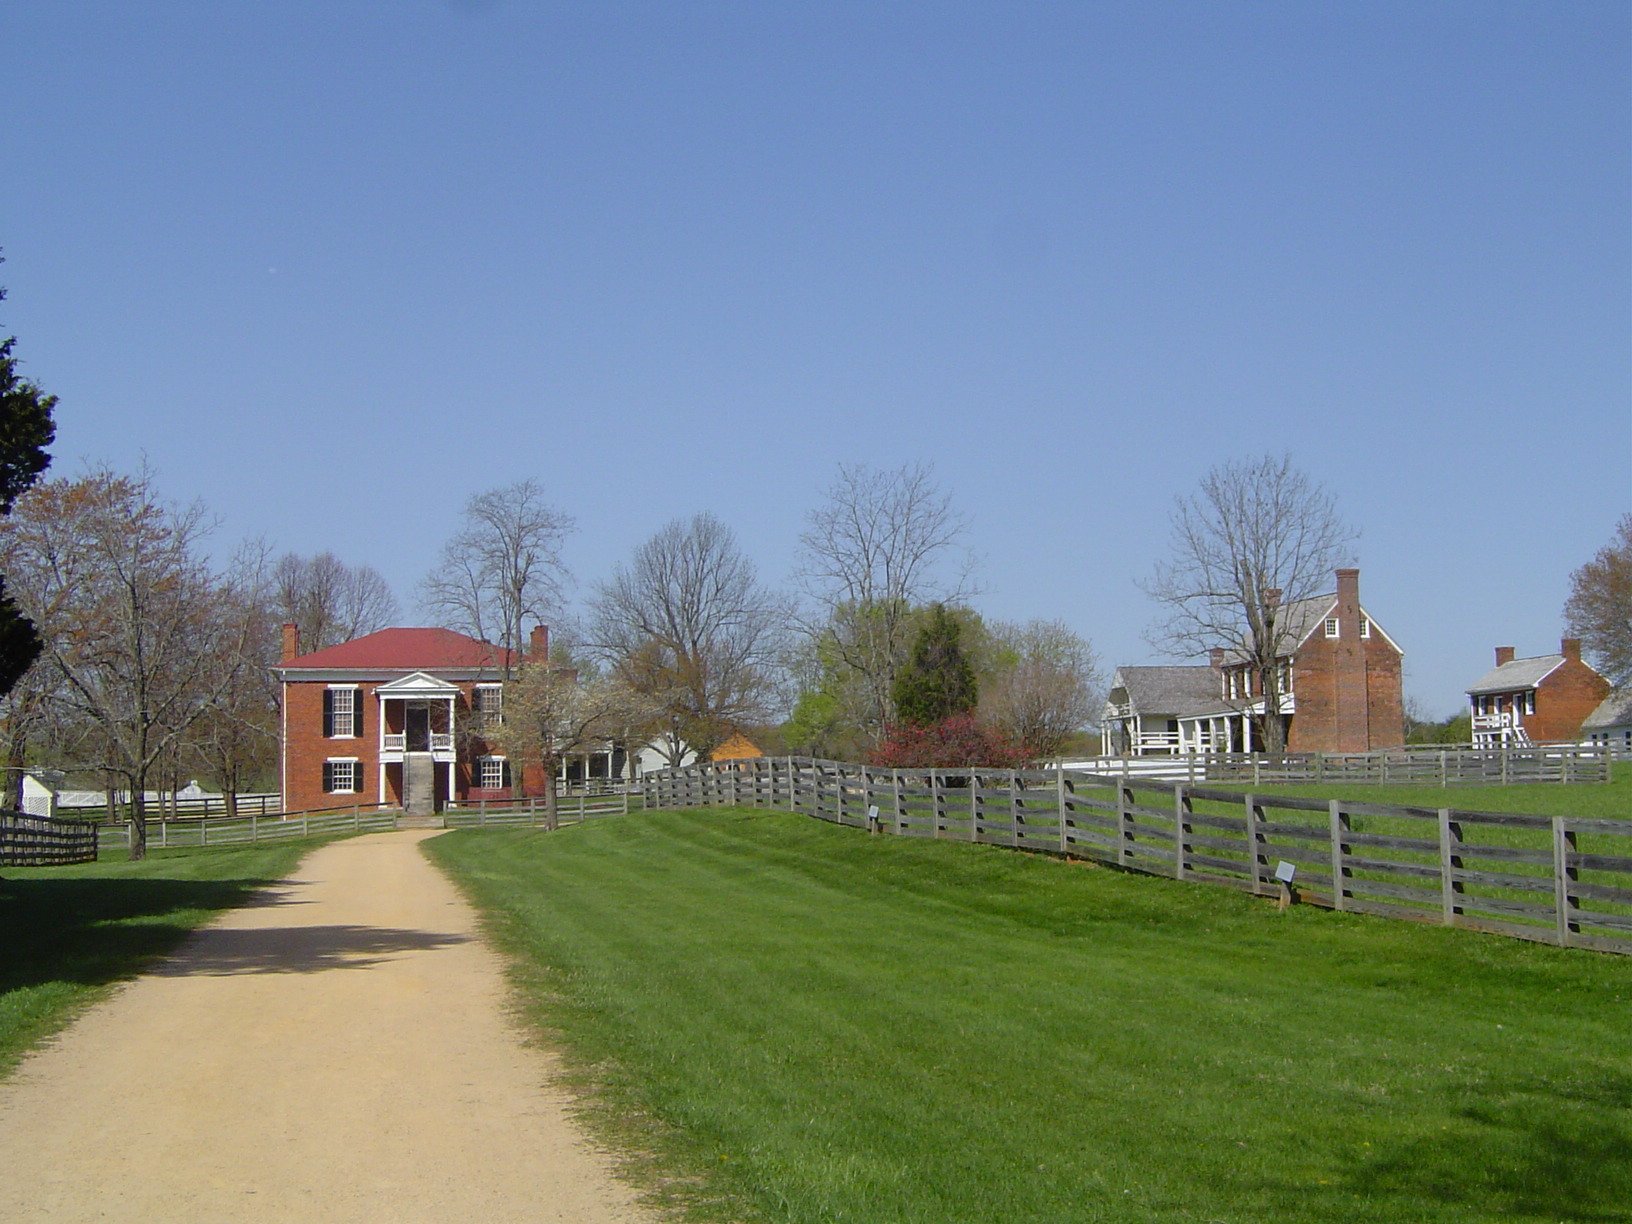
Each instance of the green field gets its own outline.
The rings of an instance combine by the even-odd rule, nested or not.
[[[426,845],[466,886],[510,955],[532,1020],[566,1051],[604,1137],[643,1154],[646,1176],[700,1219],[810,1221],[1415,1221],[1632,1219],[1632,960],[1298,906],[1287,914],[1235,892],[959,843],[879,838],[782,813],[736,810],[646,814],[558,832],[451,833]]]
[[[9,1072],[26,1050],[64,1025],[78,1013],[173,948],[189,932],[221,910],[246,903],[253,891],[287,875],[317,843],[315,839],[228,849],[152,851],[146,860],[132,864],[121,851],[93,864],[43,868],[6,868],[0,887],[0,1075]]]

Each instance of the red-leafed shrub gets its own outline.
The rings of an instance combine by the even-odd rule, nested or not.
[[[973,715],[963,713],[923,727],[903,724],[890,727],[884,739],[870,755],[868,764],[882,768],[1019,768],[1027,758],[1023,745],[1013,742],[996,730],[979,724]]]

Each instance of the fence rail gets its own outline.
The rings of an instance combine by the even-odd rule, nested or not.
[[[1056,770],[887,770],[806,758],[763,758],[752,761],[697,765],[647,776],[647,807],[750,806],[778,808],[841,824],[906,837],[949,838],[1090,859],[1135,871],[1222,884],[1266,896],[1278,894],[1277,866],[1291,863],[1298,898],[1335,909],[1430,921],[1528,939],[1632,955],[1632,820],[1554,817],[1276,796]]]
[[[537,827],[546,824],[547,814],[543,801],[536,799],[496,802],[445,810],[442,814],[446,828],[502,827],[511,826]],[[559,825],[577,824],[601,817],[629,814],[631,795],[626,791],[619,794],[595,796],[586,793],[558,798],[556,816]]]
[[[206,818],[183,820],[151,820],[147,822],[147,846],[151,848],[218,846],[293,839],[337,833],[386,831],[395,828],[398,812],[394,809],[358,809],[268,817]],[[131,843],[131,825],[127,822],[98,826],[99,843],[102,848],[128,848]]]
[[[90,823],[8,812],[0,812],[0,865],[17,866],[60,865],[95,861],[98,853],[97,828]]]
[[[1614,752],[1608,745],[1561,744],[1488,748],[1415,746],[1387,752],[1286,754],[1282,755],[1213,753],[1099,758],[1065,763],[1068,770],[1109,776],[1154,778],[1185,783],[1228,782],[1256,785],[1341,783],[1348,784],[1428,784],[1433,785],[1609,782]]]
[[[143,807],[151,820],[200,818],[228,813],[227,800],[223,794],[196,798],[171,797],[167,794],[146,801]],[[56,805],[58,817],[111,823],[128,819],[132,805],[127,798],[117,798],[111,808],[105,801],[84,805]],[[236,795],[237,816],[268,816],[281,814],[281,796],[275,792],[245,793]]]

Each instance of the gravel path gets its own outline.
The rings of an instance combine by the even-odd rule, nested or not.
[[[505,1011],[506,990],[496,958],[478,938],[474,912],[417,849],[424,830],[352,838],[319,849],[259,904],[232,912],[190,938],[176,955],[86,1015],[0,1087],[0,1150],[8,1153],[0,1183],[0,1220],[195,1221],[560,1221],[575,1224],[653,1220],[568,1119],[569,1098],[551,1086],[552,1062],[523,1041]]]

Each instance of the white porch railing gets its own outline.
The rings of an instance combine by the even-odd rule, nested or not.
[[[429,737],[428,750],[434,752],[452,752],[454,748],[454,736],[450,733],[431,733]],[[402,753],[406,751],[406,734],[387,734],[382,737],[381,750],[386,753]]]

